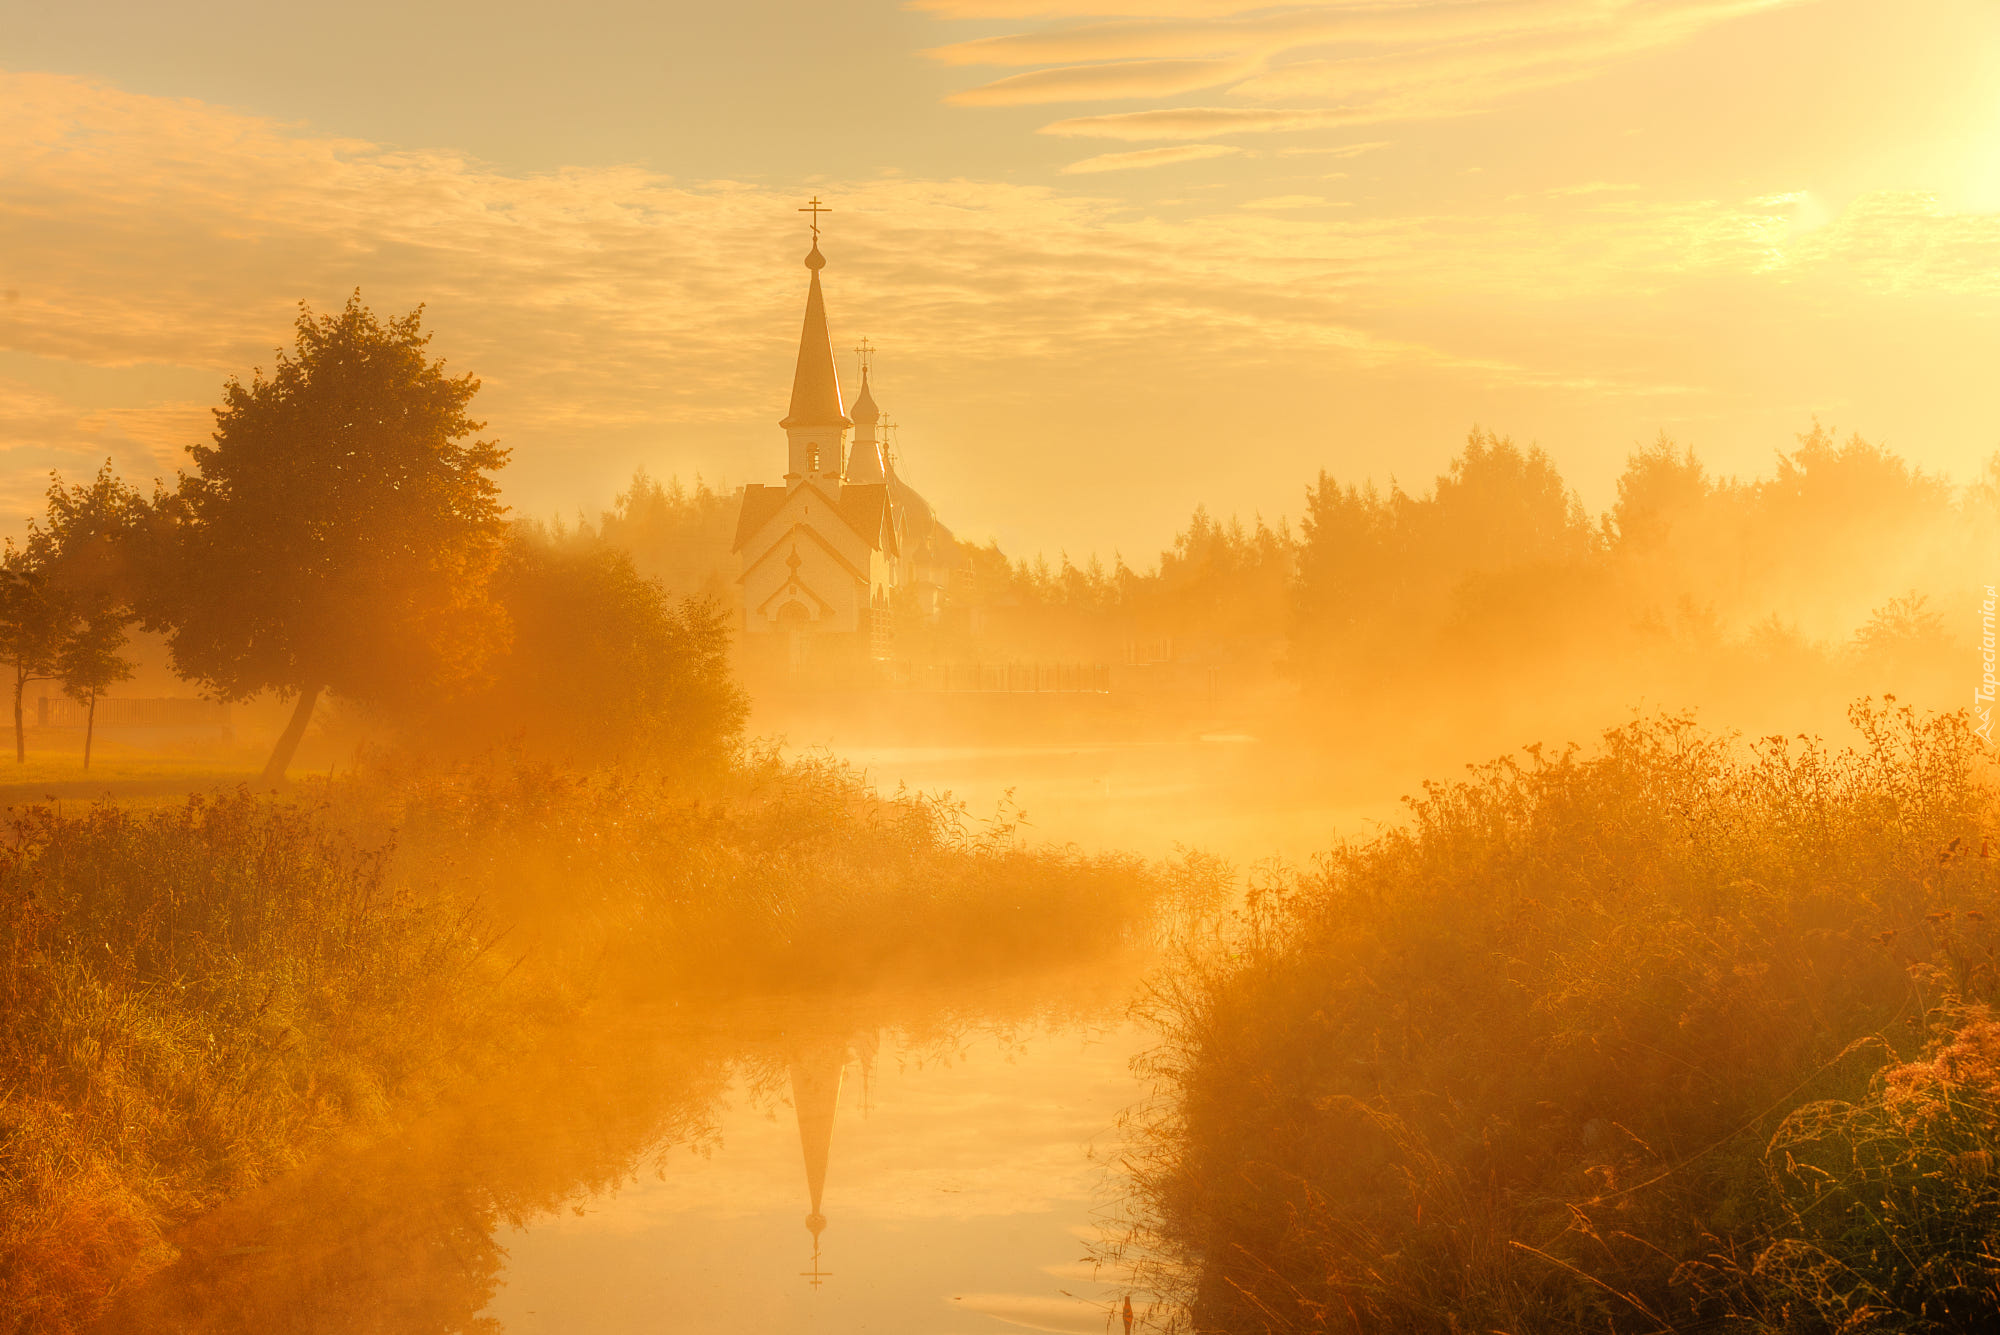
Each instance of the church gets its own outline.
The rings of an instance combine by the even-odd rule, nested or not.
[[[883,414],[874,398],[865,346],[859,387],[851,403],[844,401],[829,331],[821,274],[827,263],[819,247],[818,213],[828,211],[813,199],[812,247],[804,262],[810,277],[788,412],[779,423],[787,439],[787,469],[781,484],[745,487],[733,547],[740,561],[745,659],[790,670],[855,669],[891,658],[898,618],[935,622],[940,613],[957,545],[925,500],[899,477]]]

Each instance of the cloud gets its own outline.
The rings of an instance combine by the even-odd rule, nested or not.
[[[1016,75],[952,95],[945,100],[958,105],[991,106],[1170,96],[1208,88],[1239,79],[1255,68],[1248,62],[1233,60],[1155,60],[1066,67]]]
[[[805,278],[795,197],[745,182],[684,183],[632,166],[511,175],[453,152],[402,150],[312,133],[216,107],[46,74],[0,74],[0,287],[19,294],[0,308],[0,506],[33,503],[51,466],[82,473],[107,454],[140,479],[172,468],[181,446],[202,437],[224,378],[270,362],[303,299],[326,309],[356,287],[383,312],[426,303],[436,351],[485,380],[477,410],[517,453],[508,486],[522,504],[604,494],[638,461],[763,459],[783,407]],[[1838,316],[1911,295],[1910,347],[1925,348],[1937,297],[2000,293],[2000,217],[1949,211],[1928,195],[1869,195],[1801,230],[1797,193],[1768,187],[1749,199],[1670,199],[1613,190],[1401,213],[1209,203],[1168,218],[1136,214],[1125,202],[1011,182],[897,177],[821,184],[834,203],[825,279],[841,346],[864,331],[880,346],[883,402],[906,419],[927,392],[965,460],[1007,447],[1026,385],[1072,406],[1114,397],[1107,389],[1172,382],[1188,365],[1313,384],[1336,368],[1358,385],[1426,380],[1610,399],[1704,392],[1684,352],[1636,361],[1601,329],[1657,327],[1681,349],[1700,347],[1718,309],[1752,313],[1793,293]],[[1076,176],[1223,157],[1239,149],[1168,129],[1159,118],[1223,116],[1239,132],[1267,129],[1295,108],[1150,109],[1110,139],[1179,138],[1070,164]],[[1047,450],[1082,455],[1106,426],[1050,427]],[[1680,292],[1701,320],[1678,327],[1654,316]]]
[[[1203,140],[1231,134],[1284,132],[1367,123],[1373,119],[1364,113],[1336,108],[1274,110],[1222,107],[1191,107],[1077,117],[1051,123],[1040,128],[1039,133],[1067,137],[1090,137],[1131,141],[1166,140]]]
[[[1355,8],[1326,4],[1281,6],[1245,16],[1182,18],[1160,9],[1151,17],[1050,27],[1024,33],[990,36],[931,49],[925,54],[948,65],[1032,66],[1092,60],[1257,54],[1270,57],[1292,50],[1336,43],[1344,45],[1423,44],[1550,29],[1601,20],[1602,9],[1568,0],[1517,0],[1511,3],[1426,3]]]
[[[969,20],[1070,18],[1082,16],[1150,15],[1165,14],[1196,16],[1226,15],[1264,7],[1264,0],[1088,0],[1080,5],[1073,0],[907,0],[906,7],[914,11],[931,13],[942,19]]]
[[[964,105],[1004,105],[1112,98],[1168,98],[1228,84],[1231,97],[1268,104],[1291,104],[1292,120],[1176,122],[1175,132],[1141,137],[1130,122],[1099,122],[1108,137],[1194,138],[1198,124],[1219,135],[1248,126],[1267,130],[1433,118],[1480,110],[1520,92],[1595,76],[1620,62],[1751,14],[1807,0],[1503,0],[1499,4],[1428,0],[1359,7],[1342,4],[1101,7],[1097,5],[962,6],[944,0],[925,7],[943,17],[1038,18],[1057,21],[1028,31],[987,36],[934,48],[926,54],[949,66],[1044,67],[955,92],[947,100]],[[1044,128],[1053,133],[1092,133],[1093,118]]]
[[[1101,155],[1065,165],[1061,170],[1064,174],[1087,174],[1158,167],[1237,154],[1243,150],[1235,146],[1214,144],[1194,144],[1162,147]]]
[[[1252,210],[1279,211],[1334,206],[1338,206],[1322,197],[1296,194],[1261,198],[1244,202],[1239,207]]]
[[[1313,155],[1323,155],[1341,159],[1353,157],[1388,146],[1388,141],[1373,141],[1364,143],[1336,146],[1311,146],[1289,147],[1277,150],[1277,155],[1283,157]]]

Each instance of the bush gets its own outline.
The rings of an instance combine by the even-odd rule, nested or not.
[[[1174,1097],[1140,1175],[1145,1230],[1173,1265],[1163,1276],[1199,1331],[1655,1330],[1780,1309],[1804,1272],[1769,1250],[1773,1236],[1804,1235],[1805,1145],[1824,1151],[1918,1105],[1891,1100],[1813,1124],[1785,1119],[1813,1099],[1859,1096],[1884,1054],[1956,1032],[1943,1019],[1993,1000],[2000,892],[1989,841],[1993,809],[1964,716],[1920,720],[1904,708],[1861,706],[1853,714],[1863,745],[1837,753],[1815,742],[1767,737],[1746,754],[1676,718],[1614,730],[1596,756],[1534,751],[1423,791],[1407,828],[1333,851],[1314,871],[1260,886],[1232,931],[1185,959],[1159,1004],[1169,1040],[1155,1060]],[[1900,1320],[1934,1321],[1974,1283],[1927,1273],[1877,1281]],[[1943,1218],[1955,1207],[1926,1185],[1908,1220]]]
[[[61,1330],[104,1279],[162,1252],[161,1227],[295,1163],[308,1148],[341,1129],[379,1125],[390,1103],[448,1077],[483,995],[480,941],[465,919],[388,885],[384,850],[362,847],[301,806],[239,795],[146,813],[101,806],[76,817],[45,806],[15,811],[0,856],[0,1212],[0,1311],[32,1330]]]
[[[463,750],[513,743],[535,754],[591,762],[624,756],[669,761],[684,770],[717,769],[730,757],[741,735],[748,703],[731,675],[729,631],[721,605],[703,598],[670,599],[658,582],[639,576],[628,553],[594,541],[555,542],[534,527],[521,524],[512,535],[492,590],[513,625],[511,647],[492,664],[486,685],[415,721],[426,742],[444,740]]]

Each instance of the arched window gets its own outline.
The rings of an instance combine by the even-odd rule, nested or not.
[[[820,448],[816,443],[808,446],[809,454],[809,472],[817,472],[820,468]]]

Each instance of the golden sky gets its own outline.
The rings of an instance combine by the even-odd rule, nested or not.
[[[427,303],[437,351],[486,379],[479,407],[514,455],[508,497],[536,515],[601,506],[634,468],[732,482],[776,479],[804,279],[803,197],[828,199],[825,282],[837,347],[876,343],[879,401],[900,424],[903,466],[956,529],[1015,549],[1151,555],[1192,507],[1293,516],[1315,471],[1424,486],[1475,423],[1546,447],[1593,510],[1605,506],[1627,451],[1665,428],[1723,473],[1756,474],[1816,416],[1963,479],[2000,444],[1990,388],[2000,375],[2000,10],[1989,0],[1890,5],[1842,0],[1527,0],[1256,5],[1228,0],[916,0],[912,3],[351,3],[0,3],[0,509],[24,513],[53,467],[82,474],[107,455],[142,479],[172,472],[227,376],[270,361],[300,300],[332,308],[356,285],[379,311]]]

